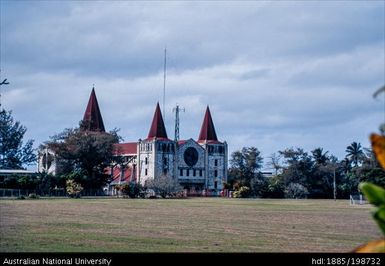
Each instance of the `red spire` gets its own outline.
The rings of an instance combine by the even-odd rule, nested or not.
[[[162,115],[159,104],[158,102],[156,108],[154,115],[151,126],[148,136],[149,140],[151,138],[168,138],[167,135]]]
[[[92,90],[88,103],[83,119],[83,126],[86,130],[95,131],[100,131],[105,132],[105,129],[103,121],[99,107],[94,88],[93,86]]]
[[[198,141],[218,141],[214,125],[214,123],[213,123],[209,107],[208,105],[207,107],[202,125]]]

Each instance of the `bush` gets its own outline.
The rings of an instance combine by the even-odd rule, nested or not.
[[[236,198],[245,198],[249,196],[250,194],[250,188],[246,186],[243,186],[241,187],[233,193],[233,197]]]
[[[75,182],[74,180],[70,179],[66,181],[66,190],[69,196],[69,197],[74,198],[80,198],[80,193],[83,189],[83,188],[80,184]]]
[[[183,192],[183,188],[180,185],[177,179],[167,175],[163,175],[156,179],[147,181],[146,183],[146,187],[155,191],[155,193],[159,195],[163,198],[170,197],[176,197],[177,192]]]
[[[268,183],[266,179],[261,176],[257,176],[259,177],[255,177],[250,180],[250,190],[251,190],[250,194],[255,197],[259,197],[259,198],[263,197],[267,194],[268,190]]]
[[[135,198],[139,197],[140,192],[142,189],[141,185],[137,183],[133,182],[128,183],[130,184],[125,184],[120,187],[119,189],[123,195],[129,196],[131,198]]]
[[[268,183],[268,188],[267,197],[274,198],[283,198],[285,194],[284,193],[285,189],[285,185],[283,177],[279,175],[275,175],[267,179]]]
[[[29,194],[28,198],[33,199],[37,199],[40,197],[34,193],[30,193],[32,194]]]
[[[21,195],[22,196],[18,196],[17,199],[20,200],[25,200],[26,199],[25,196]]]
[[[307,188],[302,185],[298,183],[291,183],[286,187],[285,192],[285,197],[288,198],[293,198],[297,199],[302,198],[306,198],[309,193]]]

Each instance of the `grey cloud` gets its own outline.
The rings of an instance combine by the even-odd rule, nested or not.
[[[12,83],[2,91],[2,101],[5,108],[14,110],[15,117],[28,127],[28,136],[36,139],[37,144],[66,127],[75,127],[83,115],[92,85],[94,84],[106,127],[110,129],[118,127],[126,141],[134,141],[147,135],[156,102],[162,100],[163,72],[163,49],[166,44],[168,50],[166,123],[169,136],[173,137],[173,117],[172,108],[177,103],[186,108],[186,113],[181,114],[181,137],[188,138],[198,136],[206,105],[210,104],[219,139],[228,140],[230,151],[255,144],[266,155],[289,146],[302,146],[307,149],[322,146],[341,157],[348,142],[357,141],[367,145],[367,132],[375,131],[382,120],[382,104],[370,97],[384,79],[383,2],[302,2],[298,3],[270,2],[141,2],[91,2],[87,1],[33,2],[3,2],[1,4],[1,71]]]

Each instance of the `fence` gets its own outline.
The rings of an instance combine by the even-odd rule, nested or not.
[[[12,189],[0,188],[0,197],[19,197],[23,196],[27,197],[31,194],[35,194],[40,196],[49,197],[67,197],[67,194],[64,188],[60,189],[55,189],[48,191],[50,192],[46,192],[36,189]],[[81,196],[107,196],[103,190],[101,189],[86,189],[82,191],[81,192]]]

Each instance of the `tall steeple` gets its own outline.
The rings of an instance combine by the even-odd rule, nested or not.
[[[148,135],[148,139],[153,138],[168,138],[167,135],[163,119],[159,104],[159,102],[158,101],[156,108],[153,118],[150,130]]]
[[[105,132],[105,129],[103,121],[101,114],[96,96],[94,87],[93,86],[92,90],[84,116],[83,118],[82,125],[84,129],[92,131],[98,131]]]
[[[218,141],[214,125],[214,123],[213,123],[209,107],[208,105],[207,107],[202,125],[198,140],[199,142],[208,141]]]

